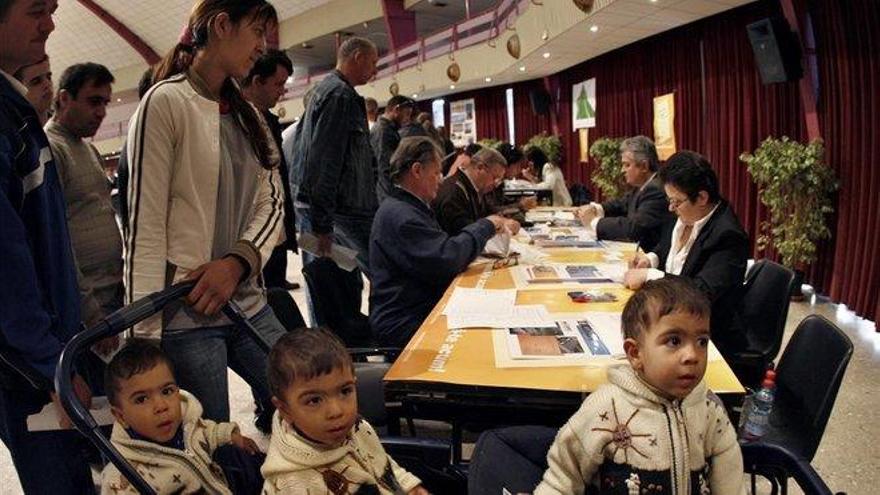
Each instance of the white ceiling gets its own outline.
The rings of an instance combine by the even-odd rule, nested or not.
[[[481,78],[475,81],[457,84],[455,92],[471,89],[482,86],[492,86],[533,79],[562,71],[572,66],[637,41],[744,4],[751,3],[756,0],[612,0],[603,2],[603,7],[599,8],[563,32],[548,32],[550,38],[537,49],[524,55],[502,72],[492,75],[492,83],[485,83]],[[439,90],[424,92],[424,98],[441,96],[453,92],[444,88]],[[529,5],[529,14],[543,15],[541,6]],[[503,56],[507,56],[501,40],[496,49]],[[599,30],[593,33],[589,28],[595,24]],[[562,0],[544,0],[545,4],[549,2]],[[547,58],[543,57],[544,52],[551,55]]]
[[[72,64],[89,61],[102,64],[113,70],[145,63],[142,57],[124,40],[88,9],[75,0],[61,0],[54,17],[56,28],[46,44],[54,73],[58,74]],[[100,6],[139,37],[161,57],[172,48],[194,4],[194,0],[93,0]],[[331,0],[271,0],[278,12],[280,22],[284,20],[329,2]]]

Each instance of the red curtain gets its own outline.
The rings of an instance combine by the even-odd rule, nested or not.
[[[818,106],[827,160],[838,172],[841,184],[837,209],[835,244],[837,255],[819,264],[827,281],[825,285],[833,299],[845,303],[859,315],[880,322],[880,203],[880,134],[876,120],[880,112],[880,10],[876,0],[819,0],[811,2],[811,13],[816,33],[820,88]]]
[[[514,118],[517,144],[553,127],[549,117],[533,115],[528,95],[532,89],[550,87],[565,155],[563,166],[567,182],[589,184],[592,162],[580,163],[578,134],[571,130],[571,85],[593,77],[597,78],[597,126],[589,130],[589,143],[602,136],[652,135],[653,98],[673,91],[675,97],[675,130],[678,149],[692,149],[705,154],[718,172],[723,196],[729,200],[754,241],[765,213],[757,198],[757,191],[738,155],[753,150],[768,136],[807,140],[798,83],[761,85],[745,26],[766,16],[781,15],[777,1],[764,0],[666,32],[588,61],[544,79],[514,84]],[[819,80],[818,108],[827,161],[837,172],[841,182],[835,214],[830,219],[834,237],[820,244],[818,258],[808,273],[808,280],[834,299],[845,303],[860,315],[880,321],[880,162],[880,138],[875,121],[880,109],[880,13],[876,0],[810,0],[809,7],[816,36]],[[503,86],[466,93],[476,101],[479,136],[502,138],[507,135]],[[754,253],[758,256],[773,256],[773,253]]]
[[[475,108],[477,140],[494,139],[506,141],[508,136],[506,98],[503,87],[494,87],[459,93],[445,97],[445,103],[444,107],[446,126],[449,130],[450,102],[473,98]]]

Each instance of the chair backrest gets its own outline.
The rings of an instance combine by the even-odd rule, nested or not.
[[[288,291],[282,288],[275,287],[267,289],[267,301],[278,319],[287,331],[289,331],[306,326],[304,319],[293,298]]]
[[[795,275],[792,270],[770,260],[762,259],[754,264],[746,276],[744,293],[740,308],[739,315],[744,326],[750,350],[764,355],[768,363],[775,359],[781,346],[791,295],[794,288]]]
[[[579,206],[584,205],[590,203],[591,199],[591,192],[582,184],[576,183],[569,186],[569,192],[572,199],[572,206]]]
[[[811,428],[817,443],[809,454],[814,454],[828,421],[845,372],[853,352],[853,345],[850,339],[834,324],[821,315],[808,315],[798,326],[783,354],[777,367],[777,396],[792,403],[802,415],[803,424]]]

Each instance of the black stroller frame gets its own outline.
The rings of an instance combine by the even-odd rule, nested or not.
[[[187,295],[195,285],[195,281],[186,281],[171,286],[164,290],[147,296],[109,315],[94,326],[77,334],[68,342],[63,351],[55,374],[55,387],[58,392],[62,406],[68,415],[75,429],[89,439],[109,461],[113,463],[141,494],[156,495],[154,490],[101,432],[99,426],[88,410],[77,398],[72,385],[72,376],[77,356],[99,340],[116,335],[162,310],[165,305]],[[223,313],[236,325],[245,331],[268,353],[270,345],[259,335],[242,310],[231,300],[222,309]]]

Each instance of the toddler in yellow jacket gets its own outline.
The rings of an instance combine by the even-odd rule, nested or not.
[[[278,340],[270,353],[268,377],[276,412],[273,421],[273,432],[266,460],[261,470],[265,478],[263,494],[344,495],[358,493],[376,493],[384,495],[428,495],[419,479],[399,466],[384,450],[376,433],[369,423],[358,417],[354,370],[350,356],[338,338],[323,329],[301,329],[288,333]]]
[[[548,468],[534,495],[599,493],[615,494],[648,493],[680,495],[691,494],[744,495],[742,457],[735,433],[723,407],[702,381],[706,367],[710,333],[709,326],[710,306],[704,295],[680,277],[669,277],[646,283],[626,304],[622,318],[625,350],[629,364],[611,367],[608,372],[608,383],[589,396],[578,411],[560,430],[548,454]]]

